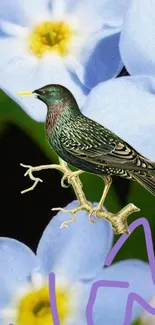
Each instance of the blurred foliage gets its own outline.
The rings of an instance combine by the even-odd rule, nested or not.
[[[92,202],[97,202],[100,200],[104,187],[104,183],[101,177],[94,175],[86,173],[85,173],[81,175],[81,179],[84,187],[84,191],[85,193],[87,198]],[[114,212],[118,211],[121,207],[120,202],[115,190],[114,186],[111,186],[105,203],[106,207],[109,211]]]
[[[0,133],[3,132],[3,131],[8,123],[13,123],[19,127],[27,133],[37,144],[46,154],[51,160],[56,160],[56,156],[55,154],[48,144],[45,137],[44,127],[44,123],[39,123],[30,118],[19,106],[8,97],[1,91],[0,92]]]
[[[138,319],[133,323],[131,324],[133,325],[142,325],[142,323],[140,319]]]

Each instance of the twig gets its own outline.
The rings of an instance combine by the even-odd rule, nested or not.
[[[31,191],[36,187],[39,182],[42,182],[42,180],[33,176],[33,173],[39,171],[50,169],[55,169],[61,171],[64,175],[61,182],[62,187],[66,187],[63,180],[67,179],[69,185],[71,185],[79,202],[78,206],[71,210],[67,210],[60,208],[53,208],[52,211],[62,211],[65,213],[72,213],[73,218],[62,223],[61,227],[68,227],[68,224],[76,220],[76,213],[81,210],[87,211],[89,215],[89,221],[95,223],[90,217],[95,207],[87,201],[86,197],[82,188],[82,184],[80,180],[79,175],[83,172],[81,171],[72,172],[67,163],[63,161],[63,160],[59,158],[59,164],[42,165],[34,167],[29,165],[19,164],[23,167],[28,169],[27,170],[24,176],[28,176],[35,183],[31,187],[21,192],[22,194]],[[115,214],[109,212],[105,212],[103,209],[96,211],[95,216],[97,218],[104,219],[110,222],[116,234],[126,233],[129,234],[129,231],[127,221],[128,216],[133,213],[141,210],[132,204],[129,204],[121,210]]]

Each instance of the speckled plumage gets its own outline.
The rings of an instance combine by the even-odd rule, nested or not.
[[[39,99],[43,101],[47,106],[46,131],[47,139],[54,150],[63,160],[79,169],[95,174],[113,176],[118,176],[138,181],[142,185],[153,194],[155,195],[155,163],[144,157],[128,144],[112,132],[96,122],[84,116],[80,111],[74,97],[69,91],[69,90],[59,85],[49,85],[35,91]]]

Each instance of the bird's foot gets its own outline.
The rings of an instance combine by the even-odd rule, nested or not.
[[[70,184],[69,184],[72,177],[74,177],[78,176],[84,172],[85,171],[79,170],[77,171],[72,172],[74,171],[72,171],[65,173],[61,180],[61,186],[65,188],[68,188]],[[65,184],[65,181],[67,180],[68,185]]]
[[[80,211],[83,207],[82,208],[80,204],[79,206],[78,206],[73,209],[68,210],[61,208],[53,208],[52,211],[61,211],[65,213],[71,213],[72,215],[72,219],[70,219],[64,222],[60,225],[60,229],[64,227],[68,228],[68,225],[73,222],[76,221],[76,212]]]
[[[89,213],[89,220],[91,223],[95,223],[95,222],[92,218],[92,216],[96,216],[94,217],[99,218],[98,215],[100,213],[104,213],[105,211],[103,207],[99,204],[98,206],[94,208],[94,206],[92,209]]]

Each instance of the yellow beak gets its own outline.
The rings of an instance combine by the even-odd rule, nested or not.
[[[29,96],[33,95],[33,92],[31,91],[24,91],[20,92],[18,92],[16,93],[20,96]]]

